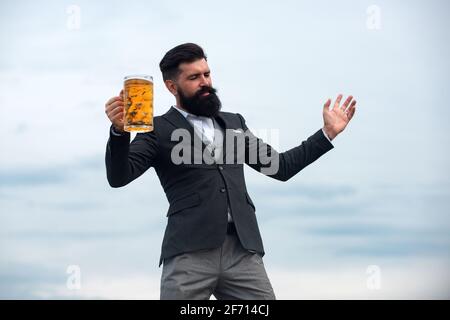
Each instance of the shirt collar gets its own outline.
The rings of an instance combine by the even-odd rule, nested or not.
[[[176,105],[172,106],[177,110],[186,118],[188,118],[186,117],[190,114],[184,110],[183,110]]]
[[[189,117],[194,119],[205,120],[211,119],[211,118],[203,116],[197,116],[186,111],[182,109],[176,105],[172,106],[177,110],[187,119]]]

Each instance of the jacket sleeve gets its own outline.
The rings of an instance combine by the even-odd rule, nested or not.
[[[286,181],[327,152],[333,148],[333,146],[324,134],[322,129],[320,129],[299,145],[285,152],[279,153],[268,144],[255,136],[248,128],[242,115],[236,114],[239,116],[245,136],[245,163],[255,170],[260,172],[272,178],[282,181]]]
[[[107,178],[110,186],[115,188],[124,186],[140,176],[155,163],[158,153],[158,145],[156,137],[153,131],[145,133],[138,133],[130,144],[130,133],[126,132],[119,136],[115,135],[112,131],[112,125],[110,131],[110,136],[106,148],[105,162],[106,164]]]

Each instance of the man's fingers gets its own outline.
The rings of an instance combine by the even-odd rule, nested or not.
[[[334,107],[335,108],[339,108],[339,105],[341,101],[343,95],[341,94],[339,94],[335,102]]]
[[[115,101],[110,105],[112,109],[113,108],[117,108],[119,106],[124,106],[124,102],[122,100],[119,100]]]
[[[114,97],[113,97],[110,99],[108,101],[105,105],[106,108],[111,104],[116,101],[123,101],[122,97],[118,96]]]
[[[354,98],[350,95],[345,101],[341,107],[344,111],[352,100]]]
[[[110,111],[108,115],[110,116],[108,117],[112,117],[119,113],[123,113],[124,111],[122,107],[118,107]]]
[[[116,98],[120,98],[118,97],[113,97],[111,98],[107,101],[105,105],[106,107],[112,103],[118,99]]]
[[[356,106],[356,102],[355,100],[349,108],[348,111],[347,116],[349,120],[350,121],[355,113],[356,109],[355,104]]]
[[[111,121],[114,121],[116,119],[120,119],[124,117],[124,111],[120,109],[116,109],[116,110],[113,111],[115,112],[110,113],[109,117]]]
[[[124,116],[123,113],[120,113],[111,118],[111,120],[113,123],[122,122],[124,120]]]
[[[111,120],[115,115],[119,113],[123,113],[124,111],[123,104],[121,105],[116,105],[115,102],[112,106],[111,104],[110,106],[106,111],[107,117]]]
[[[329,110],[329,107],[331,103],[331,99],[328,99],[324,105],[324,109]]]
[[[356,104],[356,100],[353,100],[349,106],[345,109],[343,109],[346,113],[349,112],[350,109]]]
[[[116,101],[110,104],[106,107],[106,112],[108,113],[115,109],[121,107],[119,108],[123,108],[124,104],[121,100],[117,100],[119,101]]]

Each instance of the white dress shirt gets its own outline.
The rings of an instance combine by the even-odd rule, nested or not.
[[[178,110],[197,130],[202,136],[202,140],[210,144],[214,142],[214,125],[212,119],[209,117],[201,116],[197,116],[187,112],[187,111],[183,110],[177,106],[173,107]]]

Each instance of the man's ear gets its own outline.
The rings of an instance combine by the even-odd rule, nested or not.
[[[178,95],[177,90],[178,92],[176,83],[172,80],[165,80],[164,82],[166,86],[167,89],[175,96],[177,96]]]

